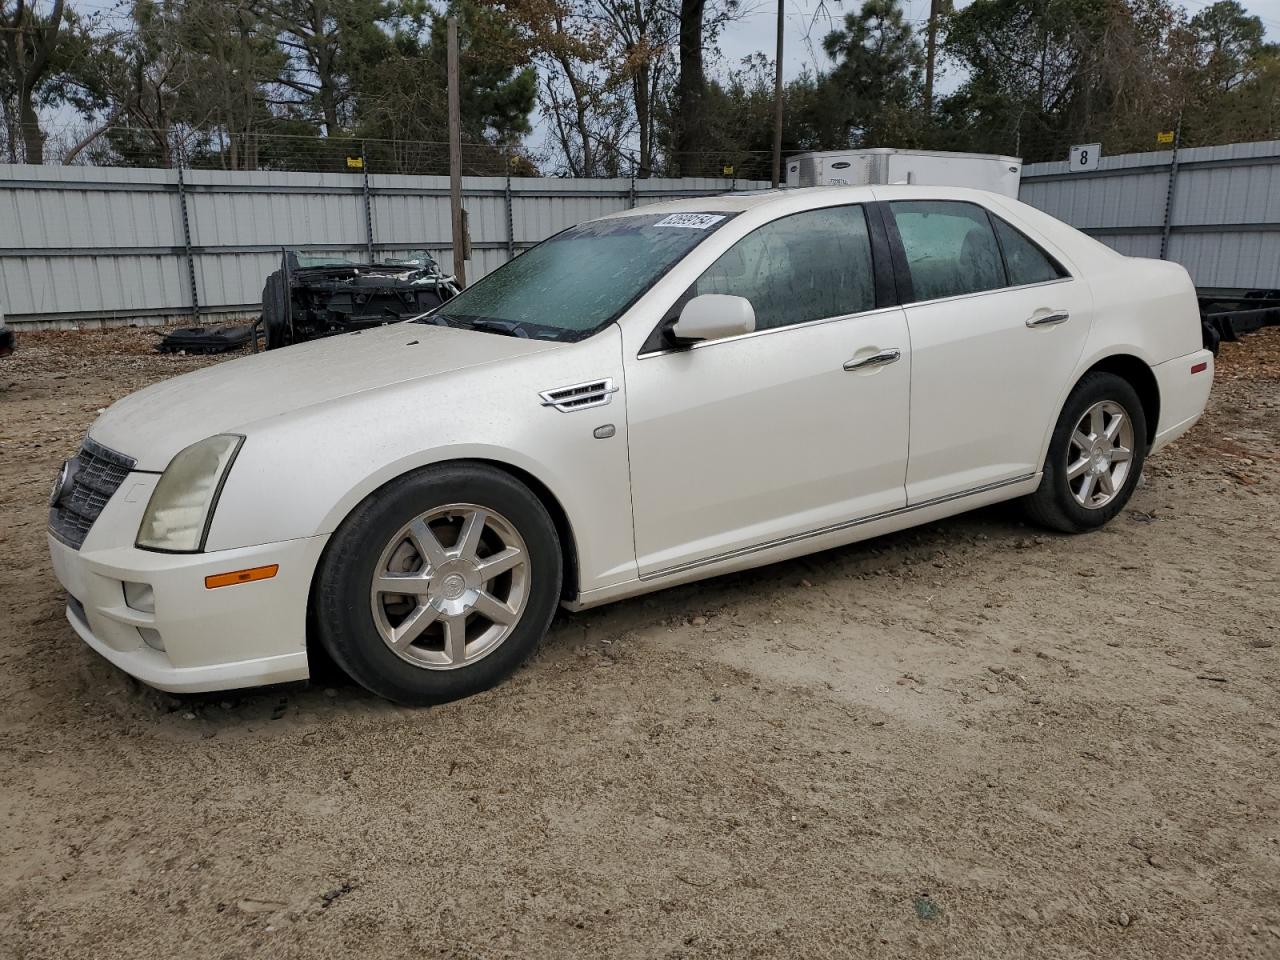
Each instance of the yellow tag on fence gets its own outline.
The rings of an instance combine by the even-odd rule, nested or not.
[[[364,161],[363,157],[346,157],[346,164],[349,169],[355,169],[359,170],[364,168]]]
[[[1162,132],[1157,132],[1156,137],[1157,143],[1162,144],[1172,144],[1174,139],[1174,131],[1164,131]]]

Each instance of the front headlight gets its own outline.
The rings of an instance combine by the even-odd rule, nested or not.
[[[237,435],[217,435],[195,443],[176,454],[162,475],[145,510],[136,541],[136,547],[171,552],[197,552],[203,549],[208,529],[224,479],[244,439]]]

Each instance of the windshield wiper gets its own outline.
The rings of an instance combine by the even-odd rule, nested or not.
[[[529,333],[522,323],[515,321],[505,321],[482,318],[469,318],[460,322],[464,326],[476,330],[495,333],[529,339]]]
[[[469,316],[454,316],[439,312],[417,318],[413,321],[460,329],[469,329],[525,339],[563,340],[564,332],[558,328],[528,322]]]

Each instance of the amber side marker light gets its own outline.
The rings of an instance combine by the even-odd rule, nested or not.
[[[206,588],[211,589],[273,578],[277,574],[279,567],[278,563],[254,568],[207,576],[205,580]]]

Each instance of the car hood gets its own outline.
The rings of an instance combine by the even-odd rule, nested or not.
[[[352,334],[340,335],[229,361],[151,385],[114,403],[89,429],[93,440],[135,459],[139,471],[162,471],[177,452],[194,442],[219,433],[236,432],[250,424],[356,394],[409,381],[421,380],[489,363],[553,349],[562,344],[426,324],[400,323]]]

